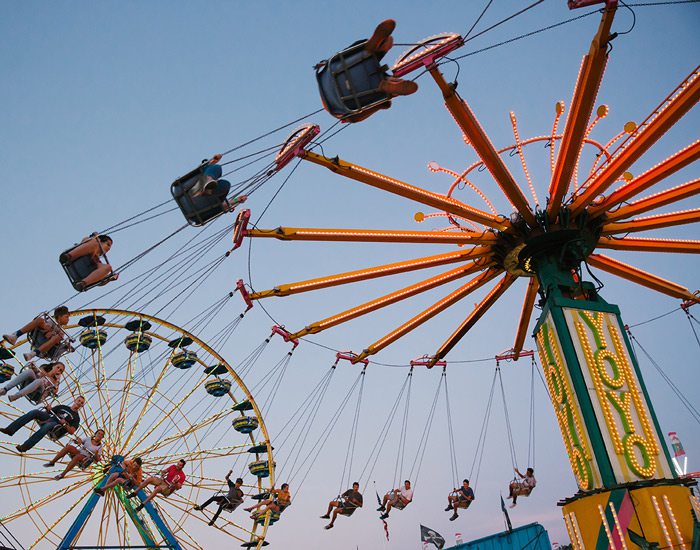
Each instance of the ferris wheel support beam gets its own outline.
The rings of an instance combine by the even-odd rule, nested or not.
[[[338,174],[354,180],[438,209],[487,226],[502,231],[510,227],[509,223],[502,217],[485,212],[469,206],[451,197],[431,192],[357,165],[349,163],[338,158],[331,159],[313,152],[304,150],[300,157],[304,159],[325,167]]]
[[[518,360],[524,345],[531,317],[538,294],[539,284],[536,277],[532,277],[529,281],[523,304],[513,349],[514,360]]]
[[[350,309],[312,324],[301,330],[291,334],[291,337],[298,338],[310,334],[314,334],[355,318],[364,315],[452,281],[485,269],[491,265],[492,260],[469,262],[444,273],[417,283]]]
[[[471,249],[419,258],[402,262],[382,265],[366,269],[347,272],[324,277],[280,285],[268,290],[251,293],[249,299],[254,300],[275,296],[279,297],[366,280],[454,263],[470,260],[490,255],[493,250],[489,247],[475,247]]]
[[[602,230],[602,235],[608,235],[644,231],[692,223],[700,222],[700,208],[690,210],[656,215],[633,219],[629,221],[615,222],[603,225]]]
[[[493,145],[474,114],[466,102],[457,94],[455,85],[447,82],[435,64],[428,69],[443,94],[446,106],[449,111],[507,198],[519,213],[531,227],[535,227],[537,222],[525,196]]]
[[[588,210],[590,215],[594,217],[608,211],[607,219],[612,220],[627,217],[623,215],[628,209],[627,205],[613,212],[609,210],[622,203],[628,201],[633,197],[679,170],[700,159],[700,139],[692,144],[679,151],[647,171],[621,186],[599,203],[592,205]],[[693,180],[696,184],[700,180]]]
[[[608,57],[607,52],[611,27],[617,7],[614,3],[604,7],[598,30],[591,43],[588,54],[584,57],[574,92],[553,174],[550,181],[549,192],[550,199],[547,211],[550,221],[556,220],[563,199],[569,188],[587,132],[588,125],[602,80]]]
[[[598,242],[598,247],[603,248],[627,251],[662,252],[667,253],[681,253],[700,254],[700,241],[696,240],[655,239],[645,239],[623,238],[619,239],[606,237],[602,237]]]
[[[700,194],[700,179],[696,179],[689,182],[635,201],[616,210],[606,215],[606,221],[610,222],[627,218],[639,214]]]
[[[612,274],[672,297],[695,302],[700,302],[700,297],[691,293],[687,288],[609,257],[599,254],[592,254],[587,258],[590,265]]]
[[[361,229],[307,228],[285,227],[279,227],[273,230],[263,229],[247,230],[246,235],[251,238],[275,238],[281,240],[349,242],[417,243],[468,245],[466,244],[496,244],[497,236],[493,233],[486,231],[482,233],[477,232],[463,231],[456,233],[429,231],[405,231]]]
[[[693,72],[657,109],[648,119],[648,123],[639,126],[637,130],[618,148],[619,154],[613,154],[612,160],[606,164],[582,186],[583,191],[573,199],[569,207],[572,215],[576,216],[592,203],[594,199],[604,192],[667,131],[691,109],[695,106],[700,98],[700,67],[697,67]]]
[[[517,277],[506,274],[481,302],[476,306],[472,312],[450,337],[446,340],[433,357],[431,361],[437,361],[445,357],[454,347],[481,318],[515,281]]]
[[[358,355],[358,361],[366,358],[377,353],[400,338],[418,327],[495,278],[504,271],[500,268],[492,267],[482,273],[461,287],[434,304],[379,340],[370,345]],[[444,356],[434,356],[431,360],[432,365]]]

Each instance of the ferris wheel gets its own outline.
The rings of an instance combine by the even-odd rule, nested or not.
[[[196,505],[226,487],[222,477],[230,471],[244,479],[242,490],[247,495],[260,498],[274,485],[274,463],[269,438],[260,410],[244,383],[224,358],[199,338],[167,321],[134,311],[94,309],[72,312],[65,336],[71,338],[76,351],[59,359],[66,367],[51,403],[69,405],[82,395],[86,404],[79,409],[80,423],[74,435],[80,438],[105,430],[99,457],[81,462],[61,479],[55,479],[66,464],[59,462],[52,467],[46,462],[72,438],[67,432],[52,432],[18,457],[14,446],[37,428],[29,423],[30,432],[20,431],[12,438],[1,436],[0,452],[12,456],[16,468],[0,478],[0,494],[5,495],[1,521],[26,541],[26,548],[69,548],[86,541],[98,548],[114,544],[124,547],[210,548],[212,544],[234,544],[255,549],[268,544],[264,540],[268,525],[275,520],[267,514],[245,526],[224,516],[218,519],[215,530],[206,526],[211,515],[194,509]],[[186,480],[179,490],[144,507],[124,487],[117,486],[100,497],[96,491],[123,461],[138,458],[142,460],[144,476],[154,475],[183,459]],[[42,405],[38,395],[29,396],[0,404],[4,426],[25,414],[30,408]],[[6,380],[23,365],[15,356],[26,349],[26,338],[3,350],[3,376]],[[11,510],[9,504],[21,499],[22,505]]]

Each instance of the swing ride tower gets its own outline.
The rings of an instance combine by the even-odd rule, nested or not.
[[[422,269],[456,263],[458,267],[316,322],[290,334],[294,339],[319,332],[469,275],[472,279],[353,356],[355,362],[366,360],[482,287],[496,283],[428,360],[428,368],[442,360],[519,277],[529,279],[512,353],[517,360],[526,339],[536,301],[542,308],[534,333],[549,392],[579,492],[561,501],[566,526],[575,550],[668,547],[700,549],[700,504],[689,488],[693,481],[677,476],[617,305],[607,304],[593,284],[583,281],[581,266],[590,266],[693,305],[700,297],[677,284],[599,253],[599,248],[638,252],[700,254],[700,241],[627,237],[631,233],[700,222],[700,208],[639,217],[639,215],[700,194],[700,182],[696,179],[639,199],[639,194],[700,158],[700,139],[635,177],[628,170],[700,100],[700,67],[696,67],[640,124],[628,123],[621,133],[604,145],[590,137],[591,129],[608,114],[607,106],[594,107],[610,51],[617,0],[569,0],[571,9],[603,3],[599,27],[583,60],[563,131],[556,130],[566,106],[559,101],[551,134],[520,141],[515,115],[510,113],[516,145],[496,149],[465,99],[457,93],[457,82],[448,82],[440,70],[440,58],[464,45],[464,37],[450,33],[430,38],[399,58],[393,67],[393,76],[400,78],[418,68],[428,73],[438,86],[447,109],[479,160],[459,174],[430,163],[429,169],[450,174],[456,179],[446,195],[435,193],[349,162],[311,151],[318,127],[309,125],[291,136],[277,157],[287,162],[294,156],[326,168],[341,176],[436,209],[435,213],[415,215],[419,223],[430,217],[447,218],[451,225],[439,231],[422,231],[280,227],[276,229],[247,228],[248,212],[240,213],[234,234],[234,244],[239,247],[243,237],[314,241],[455,244],[465,248],[457,251],[275,286],[271,289],[242,294],[250,307],[255,300],[279,297]],[[523,146],[542,141],[550,146],[551,174],[545,207],[540,206],[522,151]],[[469,179],[474,168],[487,170],[513,209],[510,215],[498,214],[489,200]],[[506,164],[503,154],[518,155],[534,201],[530,203]],[[457,185],[468,186],[480,195],[491,212],[483,211],[452,196]],[[597,148],[596,159],[585,180],[578,183],[579,166],[584,145]]]

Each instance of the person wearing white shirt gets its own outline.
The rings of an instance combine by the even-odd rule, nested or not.
[[[394,508],[401,510],[412,501],[413,495],[413,491],[409,480],[405,480],[403,487],[394,489],[386,493],[383,498],[382,505],[376,510],[383,512],[379,519],[384,519],[388,518],[390,510]]]

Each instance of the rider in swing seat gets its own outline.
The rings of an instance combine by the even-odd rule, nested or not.
[[[75,438],[74,442],[78,444],[78,447],[71,444],[66,445],[47,463],[43,467],[54,467],[56,463],[66,455],[70,455],[71,459],[64,471],[57,475],[54,479],[59,480],[64,478],[66,474],[72,470],[77,465],[81,463],[83,464],[92,463],[100,460],[100,450],[102,445],[102,441],[105,433],[103,429],[97,429],[92,437],[79,438]]]
[[[333,528],[335,520],[339,514],[346,516],[351,516],[357,508],[363,507],[363,499],[362,495],[359,491],[359,482],[354,482],[351,489],[349,489],[342,494],[339,499],[330,502],[326,514],[322,515],[320,519],[331,519],[330,523],[325,526],[325,530]]]
[[[317,65],[317,79],[324,107],[333,116],[345,122],[358,122],[364,120],[381,109],[388,109],[391,105],[391,98],[400,95],[409,95],[417,91],[418,87],[415,82],[400,79],[386,74],[386,68],[379,63],[393,45],[392,33],[396,25],[395,20],[385,20],[378,25],[370,39],[357,41],[334,57]]]
[[[376,510],[383,512],[379,519],[388,519],[391,508],[395,508],[401,510],[411,502],[413,498],[413,491],[409,480],[405,480],[403,487],[394,489],[386,493],[383,498],[381,506]]]
[[[194,507],[195,510],[200,511],[204,510],[208,505],[214,502],[218,503],[218,508],[208,525],[212,527],[223,510],[233,511],[244,501],[244,494],[241,488],[243,482],[242,478],[236,478],[235,483],[230,480],[232,469],[224,476],[228,486],[228,493],[225,495],[214,495],[202,504]]]
[[[153,485],[154,487],[149,496],[140,504],[135,509],[137,512],[143,509],[146,504],[155,498],[158,494],[162,494],[165,498],[181,488],[184,484],[186,477],[183,471],[186,461],[181,459],[174,465],[172,465],[162,471],[160,477],[150,476],[137,486],[132,492],[127,495],[128,498],[136,497],[138,492],[149,485]]]
[[[62,362],[48,363],[38,367],[32,362],[26,364],[23,370],[9,381],[0,390],[0,396],[6,395],[9,389],[18,386],[23,389],[7,397],[11,403],[22,397],[26,397],[31,401],[37,404],[43,401],[51,395],[56,395],[62,374],[65,370],[65,366]]]
[[[142,483],[143,476],[142,461],[141,457],[137,457],[132,460],[124,460],[121,471],[113,472],[108,478],[103,487],[95,487],[94,492],[102,496],[104,495],[106,491],[118,485],[122,486],[125,489],[133,489]]]
[[[509,508],[514,508],[517,504],[517,500],[518,496],[529,496],[536,485],[536,480],[534,476],[534,468],[528,467],[524,476],[516,467],[514,470],[517,475],[522,479],[522,481],[514,480],[509,484],[509,496],[507,497],[513,501]]]
[[[445,509],[445,511],[453,511],[453,515],[449,519],[453,521],[458,518],[458,508],[467,509],[475,498],[473,490],[469,487],[469,480],[465,479],[461,487],[457,489],[456,487],[448,496],[448,505]]]
[[[243,509],[248,512],[253,512],[251,515],[251,519],[255,519],[269,511],[280,513],[284,511],[287,507],[291,505],[291,495],[289,490],[289,486],[287,483],[283,483],[279,489],[272,489],[271,493],[272,497],[264,500],[251,507]]]
[[[52,352],[64,339],[65,334],[61,328],[68,324],[70,318],[69,309],[65,306],[60,306],[54,309],[52,317],[42,314],[36,317],[26,325],[14,332],[3,335],[3,339],[13,346],[21,336],[25,334],[30,338],[35,349],[24,354],[25,361],[28,361],[37,356],[51,358]]]
[[[106,255],[110,250],[113,244],[113,239],[107,235],[93,233],[89,236],[84,238],[79,244],[61,254],[59,260],[76,291],[82,292],[96,285],[103,284],[118,279],[118,273],[114,273],[111,266],[106,260]],[[105,262],[101,262],[101,258],[105,258]]]

